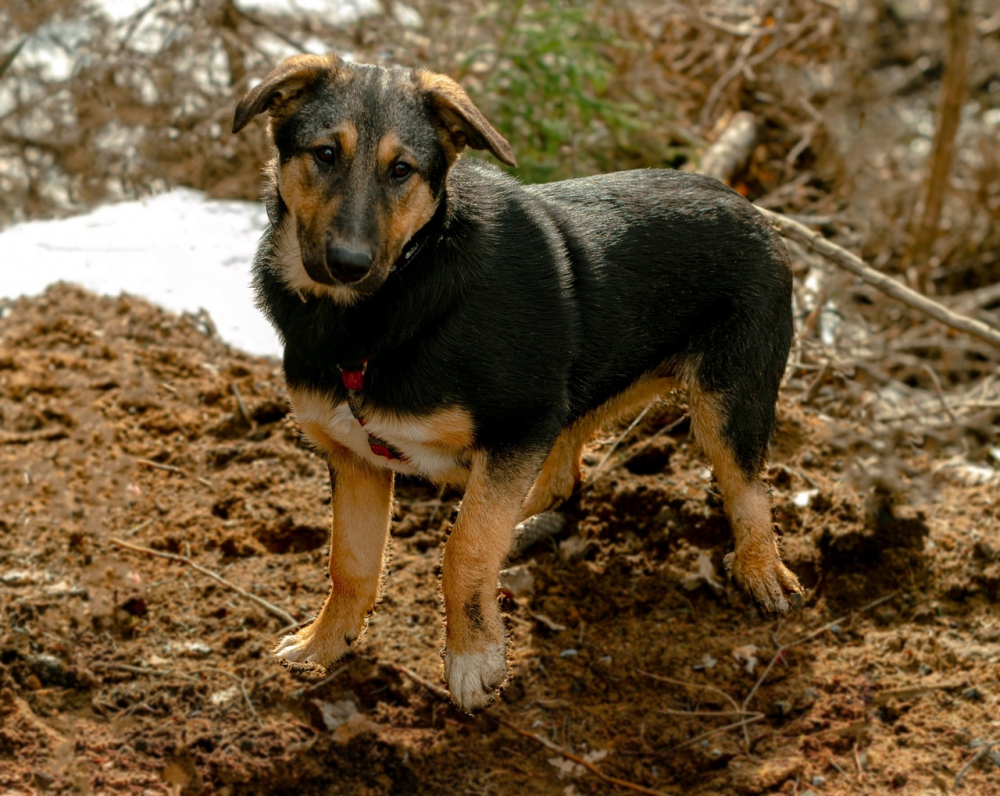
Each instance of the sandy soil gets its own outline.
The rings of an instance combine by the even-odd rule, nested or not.
[[[849,477],[853,451],[841,441],[844,427],[785,398],[769,478],[787,560],[811,591],[805,607],[781,622],[763,618],[724,582],[720,562],[730,542],[718,495],[689,435],[681,401],[652,412],[611,458],[613,468],[565,508],[566,529],[523,553],[503,599],[513,640],[515,678],[499,702],[481,715],[466,717],[441,699],[439,564],[442,542],[459,495],[407,480],[398,483],[391,562],[383,601],[353,656],[329,672],[290,672],[268,655],[286,621],[186,564],[114,546],[113,539],[188,558],[301,621],[317,611],[327,590],[324,563],[330,492],[322,461],[302,448],[287,408],[278,363],[233,351],[214,338],[204,318],[176,317],[134,298],[106,299],[59,285],[40,298],[8,304],[0,322],[0,785],[10,793],[580,794],[629,792],[573,764],[562,751],[590,761],[604,775],[663,794],[819,794],[952,793],[985,794],[1000,793],[1000,745],[984,750],[983,743],[1000,739],[1000,535],[995,488],[959,486],[934,478],[941,454],[901,439],[896,480],[871,486]],[[591,470],[621,431],[611,431],[592,448]]]

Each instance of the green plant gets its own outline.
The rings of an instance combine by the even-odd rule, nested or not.
[[[480,20],[506,9],[496,44],[483,45],[466,54],[460,69],[481,81],[476,95],[489,119],[510,138],[518,157],[518,172],[526,182],[546,181],[596,172],[602,169],[599,159],[616,146],[619,138],[644,127],[637,104],[608,100],[608,89],[614,77],[615,66],[608,56],[609,48],[629,46],[618,39],[614,29],[600,21],[602,5],[575,1],[549,0],[534,2],[519,0],[511,5],[490,7]]]

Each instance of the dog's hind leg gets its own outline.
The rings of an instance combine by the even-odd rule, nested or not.
[[[545,461],[542,470],[525,500],[521,518],[525,519],[552,508],[569,498],[582,479],[582,473],[580,464],[582,449],[602,427],[608,426],[638,407],[668,393],[678,385],[675,379],[659,376],[645,376],[624,391],[576,421],[562,432]]]
[[[277,657],[295,663],[311,662],[326,666],[341,658],[366,628],[368,615],[378,598],[386,544],[390,528],[393,475],[391,471],[373,468],[355,457],[352,453],[331,442],[327,445],[332,489],[332,524],[329,569],[331,590],[319,614],[311,624],[281,639],[274,652]]]
[[[574,424],[560,435],[545,461],[542,469],[524,502],[520,518],[522,520],[556,507],[570,497],[582,477],[580,461],[583,446],[595,430]]]
[[[706,392],[695,383],[688,386],[692,424],[696,438],[712,465],[723,496],[724,508],[733,531],[735,550],[724,558],[728,575],[766,612],[782,614],[801,599],[802,588],[796,577],[782,562],[772,524],[769,496],[760,476],[773,423],[775,398],[767,389],[745,389],[746,385],[738,385],[727,391]]]

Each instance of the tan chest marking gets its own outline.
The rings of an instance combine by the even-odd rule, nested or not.
[[[366,411],[364,426],[354,417],[346,403],[333,404],[328,396],[309,389],[289,389],[291,404],[297,420],[307,438],[327,455],[335,455],[345,447],[365,462],[403,474],[423,476],[434,481],[461,484],[468,479],[467,459],[474,439],[472,418],[468,411],[460,407],[448,407],[423,416],[399,415],[376,411]],[[372,452],[369,434],[388,443],[404,455],[405,460],[389,460]]]

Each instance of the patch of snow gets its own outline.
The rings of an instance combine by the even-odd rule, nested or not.
[[[141,296],[174,312],[208,310],[223,340],[252,354],[281,356],[281,346],[274,332],[255,306],[249,270],[259,237],[268,223],[263,206],[259,203],[209,200],[199,191],[179,189],[143,200],[103,206],[88,214],[66,219],[24,223],[0,232],[0,248],[5,253],[0,280],[0,295],[11,298],[37,294],[57,281],[73,282],[99,294],[116,295],[123,292]]]

